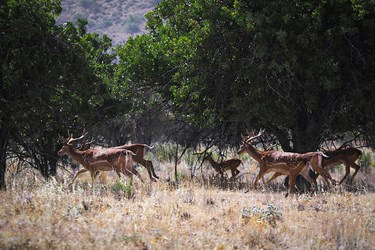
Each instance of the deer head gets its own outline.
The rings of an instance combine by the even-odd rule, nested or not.
[[[85,139],[83,138],[89,133],[84,129],[82,134],[81,136],[77,138],[73,138],[73,134],[70,134],[68,130],[68,138],[63,138],[63,137],[59,135],[59,138],[62,145],[63,145],[61,149],[59,150],[58,155],[61,156],[68,154],[69,150],[70,151],[74,141]]]

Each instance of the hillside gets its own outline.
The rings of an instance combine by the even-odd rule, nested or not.
[[[152,10],[157,4],[159,0],[90,0],[62,0],[62,6],[63,10],[61,14],[57,19],[58,24],[64,23],[69,21],[73,21],[79,18],[88,19],[88,32],[92,32],[101,34],[105,34],[111,38],[114,44],[118,44],[124,42],[129,36],[144,33],[146,20],[144,15]]]

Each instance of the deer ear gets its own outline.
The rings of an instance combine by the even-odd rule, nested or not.
[[[58,139],[60,143],[65,144],[66,144],[69,138],[66,138],[62,137],[59,133],[58,135]]]

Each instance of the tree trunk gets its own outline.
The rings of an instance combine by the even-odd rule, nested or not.
[[[57,162],[59,158],[58,157],[58,149],[56,146],[56,148],[53,153],[53,154],[47,156],[47,159],[49,167],[49,174],[52,176],[56,176],[57,172]]]
[[[178,156],[178,150],[179,146],[177,143],[176,147],[175,156],[175,181],[177,185],[179,181],[178,178],[178,169],[177,171],[179,157]]]
[[[0,132],[0,190],[6,190],[5,176],[6,170],[6,163],[7,149],[9,140],[10,120],[10,116],[9,112],[4,112],[3,115],[1,123]]]
[[[315,152],[319,146],[321,129],[321,126],[314,115],[307,115],[305,113],[299,116],[298,123],[292,130],[292,134],[293,152],[302,153],[311,152]],[[304,192],[311,191],[311,186],[309,182],[300,175],[298,175],[296,182],[296,187],[300,192]],[[315,173],[311,169],[309,174],[313,180],[317,178]],[[288,177],[284,180],[284,185],[287,186],[288,182]]]
[[[41,172],[43,176],[46,180],[48,180],[50,176],[56,176],[57,172],[57,167],[58,155],[59,147],[57,146],[53,147],[53,139],[49,139],[48,141],[49,143],[42,148],[44,148],[44,152],[42,152],[44,160],[43,172]]]

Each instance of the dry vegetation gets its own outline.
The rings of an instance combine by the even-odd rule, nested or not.
[[[88,20],[88,31],[94,33],[105,34],[113,40],[114,44],[118,44],[124,42],[130,36],[140,34],[145,32],[145,27],[146,19],[144,15],[152,10],[156,5],[160,1],[156,0],[80,0],[62,0],[62,6],[63,10],[61,14],[57,19],[58,24],[76,20],[79,18]]]
[[[73,189],[66,187],[71,177],[66,171],[60,171],[56,180],[46,183],[28,168],[20,173],[9,171],[7,182],[9,190],[0,194],[2,203],[0,211],[0,249],[185,249],[304,249],[375,249],[375,195],[369,177],[374,175],[360,173],[355,184],[356,191],[349,191],[345,185],[329,192],[319,192],[314,195],[293,195],[284,199],[285,189],[278,184],[274,184],[271,190],[260,189],[244,194],[243,189],[233,188],[223,188],[204,182],[199,175],[193,183],[185,179],[189,174],[188,164],[183,163],[179,166],[181,182],[178,188],[168,180],[173,173],[173,166],[169,163],[158,163],[156,169],[162,178],[160,182],[142,184],[136,177],[132,185],[124,178],[119,182],[113,173],[97,180],[93,193],[89,184],[90,178],[80,178]],[[250,173],[255,171],[255,165],[249,166],[249,160],[242,167],[241,172]],[[204,163],[203,173],[213,178],[214,172]],[[141,166],[141,174],[147,179],[147,171]],[[246,174],[249,180],[254,176]]]

